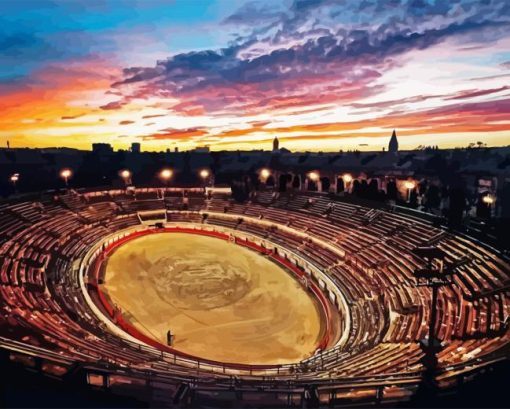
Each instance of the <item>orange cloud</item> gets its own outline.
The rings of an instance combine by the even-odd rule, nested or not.
[[[90,99],[89,94],[96,92],[102,94],[109,86],[112,77],[120,71],[106,61],[94,59],[49,66],[38,72],[34,73],[31,79],[17,89],[0,90],[0,122],[2,131],[19,132],[29,132],[34,129],[44,129],[44,126],[75,126],[76,122],[66,124],[57,122],[78,118],[98,111],[98,109],[81,101]],[[30,118],[39,118],[38,122],[31,122]]]
[[[198,128],[178,129],[169,128],[155,134],[147,135],[142,137],[143,140],[180,140],[207,135],[208,131],[202,128]]]

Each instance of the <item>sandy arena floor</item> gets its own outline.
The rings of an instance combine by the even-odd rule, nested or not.
[[[125,318],[147,335],[166,344],[166,332],[170,329],[175,336],[173,347],[188,354],[218,361],[252,364],[271,364],[296,362],[313,354],[321,334],[321,315],[316,300],[288,273],[273,262],[249,249],[215,238],[183,233],[162,233],[137,238],[118,248],[110,257],[107,264],[103,290],[122,311]]]

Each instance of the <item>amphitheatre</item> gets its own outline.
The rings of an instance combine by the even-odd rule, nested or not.
[[[333,409],[510,408],[510,0],[0,0],[0,408]]]
[[[228,190],[202,187],[135,187],[128,189],[71,189],[33,199],[8,200],[0,205],[1,343],[12,361],[38,368],[49,376],[68,379],[79,369],[91,387],[104,388],[121,393],[129,383],[129,394],[149,397],[154,405],[186,404],[234,398],[240,405],[298,406],[314,397],[320,405],[349,405],[358,402],[392,403],[411,399],[421,388],[429,366],[424,360],[431,316],[431,288],[417,283],[416,271],[427,269],[431,264],[415,250],[435,248],[442,256],[440,265],[450,269],[443,279],[450,282],[437,290],[437,316],[432,334],[438,342],[434,379],[439,390],[453,388],[506,357],[510,338],[508,330],[510,267],[506,258],[497,250],[466,235],[452,232],[425,219],[386,207],[373,208],[344,201],[328,195],[302,192],[279,193],[262,190],[245,202],[234,201]]]

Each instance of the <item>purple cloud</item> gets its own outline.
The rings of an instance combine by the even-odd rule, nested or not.
[[[168,97],[180,100],[172,109],[188,114],[190,106],[192,112],[220,113],[229,107],[242,112],[254,112],[252,108],[263,107],[267,109],[278,106],[281,98],[291,99],[312,93],[321,94],[325,100],[334,101],[334,96],[338,95],[337,101],[349,102],[351,97],[370,94],[375,91],[374,81],[399,63],[399,56],[414,50],[424,50],[455,36],[482,33],[490,29],[493,34],[508,28],[510,23],[510,7],[505,0],[490,0],[486,2],[427,2],[420,0],[369,1],[340,3],[328,0],[316,1],[295,1],[288,10],[275,12],[253,3],[246,5],[224,21],[229,24],[243,24],[258,10],[257,21],[261,20],[251,33],[227,48],[178,54],[159,62],[153,67],[134,67],[124,69],[124,78],[111,85],[125,96],[117,104],[124,104],[128,98]],[[361,19],[371,16],[374,24],[344,24],[345,14],[357,9],[365,13]],[[343,99],[345,89],[358,88],[356,93],[351,92]],[[388,7],[401,13],[394,15],[388,13]]]

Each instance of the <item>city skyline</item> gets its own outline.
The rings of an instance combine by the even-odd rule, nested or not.
[[[276,135],[282,147],[295,151],[380,150],[387,146],[392,130],[396,128],[401,151],[434,144],[447,149],[481,141],[488,146],[510,145],[510,29],[510,4],[503,0],[438,2],[421,0],[321,1],[236,2],[218,1],[94,1],[90,2],[30,1],[1,3],[0,58],[0,139],[3,147],[8,139],[12,147],[69,147],[89,150],[92,143],[110,143],[117,149],[126,149],[134,142],[141,142],[144,150],[187,149],[208,145],[213,150],[270,149]]]

